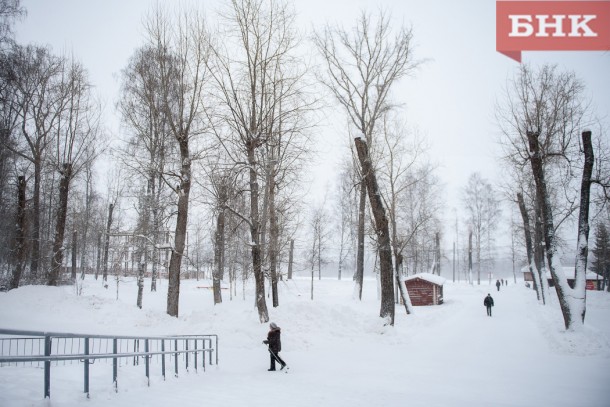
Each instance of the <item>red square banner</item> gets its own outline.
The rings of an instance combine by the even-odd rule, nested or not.
[[[540,50],[548,51],[559,50],[579,51],[584,50],[610,50],[610,1],[496,1],[496,50],[501,53],[521,63],[521,51]]]

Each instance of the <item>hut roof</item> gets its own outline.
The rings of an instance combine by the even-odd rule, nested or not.
[[[565,276],[569,279],[575,279],[575,267],[561,266],[561,270]],[[586,275],[586,280],[594,280],[598,278],[597,274],[591,271],[587,270]],[[524,266],[521,270],[522,274],[523,273],[529,272],[529,266]],[[550,280],[551,276],[550,271],[546,269],[546,275]],[[599,276],[600,280],[603,277]]]
[[[437,285],[441,286],[445,283],[446,279],[437,275],[429,273],[419,273],[414,275],[406,277],[404,281],[407,281],[415,279],[422,279]]]

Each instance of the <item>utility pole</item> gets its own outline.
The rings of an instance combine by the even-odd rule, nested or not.
[[[472,286],[473,281],[472,280],[472,231],[469,231],[469,237],[468,256],[468,276],[469,282]]]

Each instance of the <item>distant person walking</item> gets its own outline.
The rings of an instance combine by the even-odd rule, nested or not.
[[[492,315],[492,307],[494,306],[494,302],[493,299],[489,293],[488,294],[484,300],[484,306],[485,306],[487,310],[487,314],[490,318]]]
[[[270,322],[270,330],[268,334],[267,339],[262,342],[267,345],[270,355],[270,367],[267,371],[275,371],[276,367],[275,362],[279,362],[281,365],[281,369],[285,369],[283,368],[286,367],[286,363],[279,357],[279,353],[281,350],[281,329],[274,322]]]
[[[500,291],[500,288],[501,284],[499,280],[497,280],[496,285],[497,287],[497,291]]]

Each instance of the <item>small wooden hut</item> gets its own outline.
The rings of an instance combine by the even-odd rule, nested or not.
[[[406,278],[405,282],[410,299],[413,306],[439,305],[443,303],[443,286],[445,282],[445,279],[437,275],[429,273],[419,273]]]
[[[602,290],[603,282],[603,278],[599,275],[593,272],[587,270],[586,275],[586,290],[596,290],[594,291]],[[562,266],[561,269],[565,275],[569,285],[572,289],[574,287],[575,279],[575,267],[570,267]],[[531,272],[528,266],[524,266],[521,270],[522,271],[524,280],[527,284],[532,283],[531,285],[533,286],[533,277]],[[550,271],[547,270],[546,273],[547,280],[550,287],[554,287],[554,281],[552,278]]]

